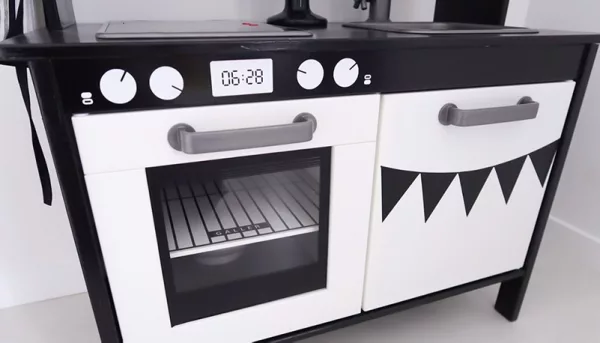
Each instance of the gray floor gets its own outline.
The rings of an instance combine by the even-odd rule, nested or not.
[[[498,287],[491,287],[344,329],[303,341],[307,343],[401,342],[405,343],[470,342],[521,342],[533,343],[574,342],[579,343],[600,342],[600,266],[597,260],[596,247],[587,243],[571,232],[548,225],[548,230],[520,319],[517,323],[508,323],[492,309]],[[83,294],[0,311],[0,343],[100,343],[87,297]]]

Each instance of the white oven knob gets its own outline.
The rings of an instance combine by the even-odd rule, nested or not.
[[[103,74],[100,81],[100,89],[103,96],[109,101],[116,104],[125,104],[133,99],[137,91],[137,85],[135,80],[129,72],[121,69],[112,69]]]
[[[353,59],[349,58],[344,58],[337,63],[334,69],[334,80],[339,87],[346,88],[352,86],[358,78],[359,74],[359,68],[357,63]]]
[[[324,70],[320,62],[313,59],[308,59],[302,63],[299,67],[297,71],[297,81],[301,87],[307,90],[311,90],[317,88],[321,83],[323,79],[324,75]]]
[[[155,96],[163,100],[172,100],[178,97],[182,93],[184,86],[184,81],[182,76],[176,69],[166,66],[157,68],[151,75],[150,80],[150,87]]]

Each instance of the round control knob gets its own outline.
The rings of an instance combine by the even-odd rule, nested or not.
[[[112,69],[103,74],[100,81],[100,89],[103,96],[109,101],[116,104],[124,104],[132,100],[137,91],[137,85],[135,80],[131,74],[124,70],[120,69]]]
[[[323,79],[324,75],[324,70],[320,62],[316,60],[312,59],[308,59],[302,63],[299,67],[297,71],[297,81],[301,87],[307,90],[312,90],[318,87],[321,83]]]
[[[167,66],[157,68],[151,75],[149,81],[151,90],[155,96],[163,100],[172,100],[178,97],[183,92],[184,82],[182,75],[174,68]]]
[[[359,74],[359,68],[357,63],[353,59],[349,58],[344,58],[337,63],[334,69],[334,80],[339,87],[346,88],[352,86],[358,78]]]

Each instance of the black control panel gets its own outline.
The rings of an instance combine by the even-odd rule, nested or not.
[[[130,58],[106,58],[95,60],[63,60],[55,62],[55,69],[65,110],[71,114],[197,106],[232,103],[280,100],[313,97],[374,93],[379,91],[377,86],[378,76],[371,66],[371,59],[368,53],[355,52],[335,54],[283,53],[249,53],[242,56],[228,55],[169,55],[164,57]],[[243,85],[272,82],[272,92],[258,94],[220,95],[214,96],[211,82],[212,78],[231,88],[236,87],[236,83]],[[239,71],[214,70],[215,75],[211,75],[211,62],[220,61],[247,61],[272,59],[272,71],[264,71],[259,68],[243,68]]]
[[[235,103],[268,101],[379,93],[392,93],[561,81],[574,79],[584,49],[578,46],[525,46],[513,47],[489,46],[484,49],[464,47],[437,49],[390,49],[335,51],[282,51],[235,53],[178,54],[174,52],[146,56],[108,57],[89,59],[56,59],[53,64],[65,115],[213,105]],[[272,89],[263,85],[262,90],[269,88],[268,93],[221,96],[213,96],[212,77],[218,82],[247,84],[265,82],[269,72],[272,76]],[[270,59],[273,63],[239,64],[245,68],[216,68],[216,76],[211,75],[211,62],[220,61],[245,61]]]

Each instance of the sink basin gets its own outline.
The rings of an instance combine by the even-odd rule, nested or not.
[[[460,23],[424,22],[353,22],[344,24],[344,26],[348,27],[399,33],[425,34],[430,35],[445,35],[468,34],[526,34],[537,33],[538,31],[532,29],[519,27],[510,27],[491,25]]]

